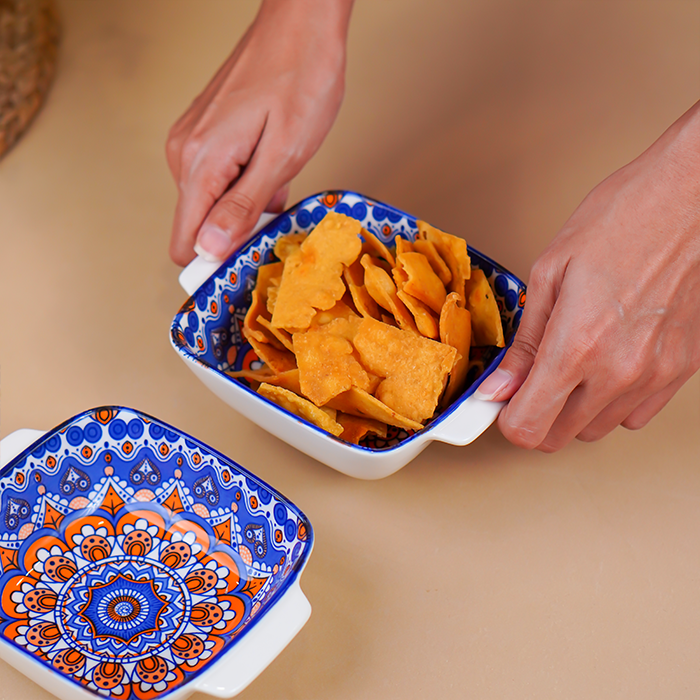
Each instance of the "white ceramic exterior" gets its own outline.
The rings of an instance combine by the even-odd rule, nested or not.
[[[419,454],[434,440],[454,445],[467,445],[483,433],[496,419],[504,404],[479,400],[471,396],[464,401],[446,418],[439,424],[419,432],[410,439],[388,450],[372,450],[342,442],[311,426],[256,394],[247,390],[233,380],[210,368],[194,362],[187,362],[188,366],[212,392],[247,418],[309,456],[349,476],[366,480],[380,479],[390,475],[402,468]]]

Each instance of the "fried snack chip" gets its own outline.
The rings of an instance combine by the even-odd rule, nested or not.
[[[362,364],[370,372],[383,378],[375,393],[377,398],[396,412],[417,422],[428,420],[434,413],[457,355],[455,348],[370,319],[364,319],[355,338],[355,347],[359,352]]]
[[[285,349],[279,349],[270,344],[263,342],[259,342],[255,337],[249,337],[248,341],[258,357],[262,361],[276,374],[290,370],[297,367],[295,356],[289,351]]]
[[[367,291],[377,304],[391,313],[400,327],[411,332],[418,333],[412,316],[398,297],[396,286],[387,272],[376,264],[369,255],[363,255],[361,263],[365,270],[364,280]]]
[[[433,242],[428,240],[418,238],[413,243],[413,249],[417,252],[422,253],[428,260],[433,270],[438,276],[446,287],[452,279],[452,274],[449,268],[443,259],[439,254]]]
[[[359,261],[355,261],[351,266],[347,267],[344,271],[344,278],[354,304],[358,312],[364,317],[369,317],[379,319],[380,315],[379,309],[376,302],[371,296],[364,285],[364,269]]]
[[[343,431],[340,436],[342,440],[356,444],[360,444],[361,440],[370,433],[378,435],[379,437],[386,438],[388,430],[385,423],[371,419],[338,412],[336,419],[343,427]]]
[[[298,250],[305,239],[307,238],[308,234],[304,233],[287,234],[276,241],[273,251],[277,258],[284,263],[290,254]]]
[[[267,307],[268,294],[274,278],[281,276],[283,268],[282,261],[261,266],[258,270],[256,285],[251,296],[251,304],[245,316],[243,330],[248,339],[251,335],[259,342],[272,343],[280,349],[284,347],[270,332],[264,325],[259,323],[259,317],[269,318]]]
[[[360,235],[362,228],[360,222],[342,214],[329,212],[303,242],[298,250],[290,252],[284,263],[284,269],[272,317],[272,325],[293,332],[308,328],[317,311],[329,309],[342,298],[346,290],[342,277],[343,269],[353,263],[360,254],[362,246]]]
[[[266,306],[270,319],[274,312],[274,308],[276,303],[279,287],[281,280],[281,276],[279,277],[274,277],[269,280],[270,285],[267,290],[267,299]]]
[[[471,315],[469,311],[461,306],[462,300],[459,294],[452,291],[447,297],[439,318],[440,341],[455,348],[458,354],[454,365],[450,374],[447,387],[441,400],[442,406],[448,406],[463,390],[469,367],[469,359],[471,343]]]
[[[428,307],[419,300],[402,290],[398,290],[397,295],[413,315],[416,326],[420,334],[434,340],[438,338],[439,332],[439,328],[437,320]]]
[[[356,357],[354,348],[351,342],[340,334],[333,333],[333,326],[339,324],[329,324],[313,332],[300,332],[293,335],[294,349],[298,365],[301,393],[319,407],[327,404],[331,399],[355,386],[364,390],[370,389],[371,379]]]
[[[273,381],[278,377],[268,367],[264,367],[259,370],[246,370],[232,371],[228,372],[230,377],[244,379],[256,385],[273,380]],[[291,370],[295,372],[299,370]]]
[[[408,275],[404,269],[399,263],[392,270],[392,276],[397,289],[398,291],[402,291],[409,278]]]
[[[317,407],[311,402],[284,388],[264,383],[257,390],[260,395],[272,401],[283,408],[336,436],[342,435],[343,426],[335,420],[335,411]]]
[[[395,243],[396,255],[398,256],[404,253],[410,252],[414,252],[414,244],[410,241],[400,236],[396,236]]]
[[[433,270],[427,258],[419,252],[407,252],[397,255],[398,263],[405,273],[407,278],[402,287],[403,290],[429,307],[437,314],[439,314],[446,297],[445,287],[439,277]]]
[[[276,346],[280,348],[284,348],[293,353],[293,349],[291,335],[283,329],[279,329],[272,326],[270,320],[260,315],[256,319],[258,324],[268,332],[280,345]]]
[[[382,259],[388,263],[390,267],[394,268],[395,262],[394,257],[384,243],[373,233],[363,228],[362,231],[362,235],[365,240],[365,245],[363,245],[363,254],[369,254]]]
[[[329,402],[328,406],[341,412],[356,416],[369,418],[397,427],[414,431],[421,430],[424,426],[420,423],[398,413],[385,404],[373,395],[360,389],[354,387],[348,391],[335,397]]]
[[[418,236],[414,242],[397,235],[393,252],[377,236],[349,217],[331,211],[310,234],[290,234],[279,239],[273,248],[280,262],[261,266],[243,326],[244,335],[264,365],[263,369],[231,372],[231,376],[249,381],[261,395],[345,441],[357,444],[370,433],[386,438],[388,425],[415,432],[460,395],[472,374],[474,358],[494,348],[476,346],[503,346],[503,331],[495,297],[482,271],[471,266],[465,241],[418,220]]]
[[[458,237],[444,232],[418,219],[417,223],[418,231],[418,239],[430,241],[449,268],[451,275],[451,279],[448,285],[448,289],[451,293],[455,291],[464,297],[464,282],[470,278],[471,268],[471,262],[468,254],[466,241]]]
[[[499,309],[492,290],[489,283],[481,269],[473,268],[471,279],[466,282],[466,307],[471,312],[472,334],[472,345],[479,346],[489,346],[504,347],[505,345],[503,329]]]
[[[300,396],[301,392],[298,367],[271,376],[265,379],[264,382],[274,386],[277,386],[288,390]],[[231,373],[231,376],[236,376],[237,373]]]
[[[347,319],[354,318],[358,320],[360,319],[351,307],[342,300],[340,300],[330,309],[317,312],[309,327],[309,331],[328,324],[338,319]]]

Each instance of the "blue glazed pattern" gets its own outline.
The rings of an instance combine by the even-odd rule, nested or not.
[[[104,697],[149,699],[173,691],[206,668],[243,635],[292,583],[307,560],[314,540],[310,523],[295,506],[244,469],[190,437],[150,417],[130,409],[109,407],[87,412],[56,428],[0,472],[0,601],[0,634],[3,639],[68,679]]]
[[[390,246],[398,235],[414,240],[417,234],[416,217],[357,193],[344,191],[327,191],[303,200],[268,224],[243,248],[226,261],[186,302],[175,317],[171,327],[171,337],[175,348],[188,359],[201,364],[225,376],[227,371],[260,368],[261,364],[242,334],[243,321],[250,304],[258,267],[276,260],[273,251],[275,243],[280,237],[290,233],[310,232],[330,210],[359,219],[365,228]],[[520,321],[525,301],[526,288],[523,282],[489,258],[469,247],[472,266],[482,268],[494,291],[501,315],[507,348],[512,341]],[[451,412],[459,402],[473,393],[478,383],[500,362],[505,350],[482,349],[480,361],[469,378],[471,384],[460,400],[441,416]],[[397,428],[390,428],[386,440],[373,436],[363,444],[372,449],[389,449],[412,435]],[[231,381],[247,386],[245,382],[227,377]]]

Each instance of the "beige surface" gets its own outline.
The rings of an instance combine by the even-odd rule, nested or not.
[[[530,454],[510,446],[494,428],[468,448],[433,445],[401,472],[380,482],[355,482],[297,453],[224,405],[201,385],[168,345],[168,324],[185,297],[166,253],[175,195],[162,151],[167,129],[220,63],[255,12],[257,2],[200,0],[62,0],[65,34],[57,79],[45,108],[25,138],[0,164],[0,359],[2,406],[0,437],[20,427],[48,428],[86,408],[108,403],[131,405],[172,423],[236,459],[278,488],[307,512],[317,532],[316,547],[301,583],[314,609],[306,628],[241,698],[327,700],[390,698],[700,698],[700,377],[695,377],[647,428],[634,434],[620,429],[601,443],[572,445],[556,455]],[[354,188],[402,207],[456,233],[524,277],[538,252],[595,183],[636,155],[700,96],[700,4],[694,0],[442,0],[359,0],[351,32],[348,89],[344,108],[326,144],[293,186],[293,200],[328,187]],[[2,700],[51,697],[1,661]]]

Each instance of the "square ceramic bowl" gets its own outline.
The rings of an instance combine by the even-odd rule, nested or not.
[[[180,283],[190,296],[174,318],[171,328],[171,343],[180,356],[201,381],[223,400],[258,425],[310,456],[350,476],[366,479],[377,479],[390,475],[405,465],[435,440],[457,445],[469,444],[494,422],[504,404],[482,401],[473,397],[476,387],[500,362],[518,327],[525,299],[525,285],[518,278],[476,250],[469,248],[472,264],[482,269],[494,290],[501,313],[507,347],[497,352],[485,349],[480,372],[473,373],[462,396],[421,430],[412,434],[392,427],[386,440],[372,438],[359,446],[344,442],[260,396],[243,381],[231,378],[226,371],[260,367],[259,361],[242,334],[242,324],[250,302],[258,267],[275,260],[273,250],[276,241],[285,234],[311,231],[329,211],[340,212],[360,220],[365,227],[390,246],[398,234],[413,240],[417,234],[416,217],[357,193],[342,191],[328,191],[305,199],[280,215],[263,219],[251,240],[222,264],[209,264],[198,258],[180,275]]]
[[[149,416],[127,408],[105,407],[84,412],[47,433],[22,429],[0,442],[0,657],[62,700],[183,698],[196,691],[222,698],[236,695],[270,663],[306,622],[311,610],[298,582],[313,545],[313,531],[307,518],[295,505],[237,464],[193,438]]]

